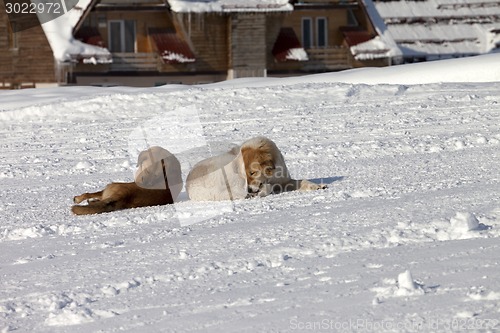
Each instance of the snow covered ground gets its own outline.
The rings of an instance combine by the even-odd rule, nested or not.
[[[484,332],[500,329],[500,87],[500,54],[469,59],[285,79],[239,80],[200,87],[170,86],[146,89],[118,88],[106,89],[76,87],[0,93],[0,332],[290,332],[309,331],[444,332],[468,329]],[[266,135],[279,144],[293,176],[328,182],[327,190],[304,193],[295,192],[230,203],[193,203],[183,198],[174,205],[144,208],[91,216],[72,216],[70,210],[73,195],[100,188],[112,181],[131,181],[135,158],[131,135],[143,127],[149,143],[161,143],[179,153],[185,164],[208,155],[204,142],[215,150],[257,135]],[[183,112],[191,114],[193,127],[173,133],[162,129]],[[194,218],[199,223],[182,223]]]

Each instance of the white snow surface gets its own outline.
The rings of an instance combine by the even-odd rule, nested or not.
[[[494,331],[500,328],[500,82],[498,55],[466,59],[282,79],[245,79],[204,86],[168,86],[144,89],[80,87],[0,92],[0,332],[293,332],[312,331],[405,332]],[[200,160],[208,155],[207,150],[191,148],[207,141],[215,151],[260,134],[273,139],[282,150],[292,176],[330,184],[327,190],[288,193],[232,202],[190,202],[183,193],[175,205],[141,208],[90,216],[71,216],[72,196],[99,189],[112,181],[132,181],[135,162],[130,140],[142,127],[151,144],[176,142],[168,149],[187,152],[178,158]],[[188,113],[193,126],[176,133],[162,131],[165,115],[169,125]],[[200,219],[198,223],[181,226],[179,217]],[[170,141],[170,134],[184,140]],[[439,82],[431,82],[434,75],[441,77]]]

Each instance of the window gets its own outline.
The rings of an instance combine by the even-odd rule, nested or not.
[[[313,42],[313,38],[312,19],[310,18],[302,18],[302,44],[303,48],[308,49],[312,47]]]
[[[302,20],[302,44],[303,48],[307,49],[315,47],[322,48],[328,47],[328,21],[326,17],[319,17],[315,18],[315,25],[313,26],[313,18],[309,17],[303,17]]]
[[[320,17],[316,19],[316,37],[317,47],[322,48],[327,47],[328,45],[328,38],[327,19],[324,17]]]
[[[129,20],[113,20],[109,22],[109,44],[111,52],[135,52],[135,41],[136,37],[135,30],[135,21]]]

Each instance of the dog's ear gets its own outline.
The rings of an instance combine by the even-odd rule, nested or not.
[[[274,173],[275,167],[275,163],[271,160],[267,160],[262,166],[264,167],[264,171],[265,175],[269,177],[270,176]]]
[[[273,156],[270,152],[264,152],[261,156],[262,162],[263,160],[262,166],[265,167],[269,167],[273,169],[275,169],[275,165],[274,161]]]

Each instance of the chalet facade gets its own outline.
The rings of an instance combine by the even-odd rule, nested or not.
[[[48,83],[94,85],[128,85],[149,86],[170,83],[207,83],[242,77],[282,76],[333,71],[366,66],[378,66],[474,55],[500,51],[500,8],[494,0],[430,0],[410,1],[356,0],[225,0],[79,0],[71,15],[64,15],[54,20],[27,30],[14,32],[4,9],[4,3],[0,3],[0,88],[32,87]]]
[[[90,3],[87,12],[75,26],[74,35],[83,42],[107,47],[112,55],[112,63],[97,65],[79,62],[72,67],[71,83],[112,85],[116,84],[159,85],[167,83],[203,83],[243,77],[279,76],[332,71],[369,65],[382,66],[389,64],[386,56],[357,60],[351,52],[350,47],[373,39],[377,34],[362,5],[355,0],[312,0],[299,2],[259,0],[248,1],[241,5],[224,0],[204,2],[181,0],[170,1],[146,0],[132,2],[121,0],[103,0]]]

